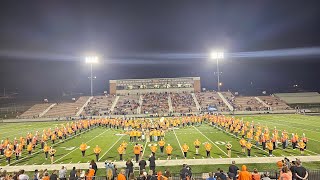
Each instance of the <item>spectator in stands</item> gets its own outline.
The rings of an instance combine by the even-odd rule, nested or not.
[[[149,158],[149,162],[150,170],[154,171],[153,172],[154,175],[155,173],[156,163],[155,162],[156,160],[154,155],[151,155]]]
[[[129,158],[128,161],[126,163],[126,170],[128,172],[126,172],[128,176],[130,173],[133,173],[133,164]]]
[[[98,168],[96,163],[93,159],[90,163],[90,165],[92,168],[92,170],[93,168],[95,172],[94,173],[94,177],[96,175]]]
[[[260,180],[261,178],[260,174],[259,174],[257,169],[255,168],[254,167],[254,172],[252,174],[252,180]]]
[[[231,180],[236,180],[236,179],[239,169],[235,164],[235,161],[232,161],[232,163],[229,167],[228,175],[230,179],[231,178],[233,179]]]
[[[226,175],[223,171],[224,170],[220,169],[220,175],[217,177],[220,178],[222,180],[227,180],[227,176]]]
[[[282,169],[280,177],[280,180],[292,180],[292,174],[290,170],[289,171],[288,167],[284,166]]]
[[[34,175],[33,179],[35,180],[39,180],[40,179],[39,176],[40,174],[38,170],[36,169],[34,173]]]
[[[169,179],[167,180],[172,180],[172,176],[169,169],[166,169],[165,173],[164,174],[165,177]]]
[[[50,176],[50,180],[58,180],[57,170],[54,170]]]
[[[77,180],[77,172],[75,167],[72,167],[74,168],[70,171],[69,180]]]
[[[244,165],[242,165],[242,168],[239,174],[238,179],[239,180],[252,180],[252,176],[250,172],[247,171],[247,167]]]
[[[289,168],[292,173],[292,179],[296,179],[295,170],[296,172],[296,161],[292,161],[291,164],[290,168]]]
[[[269,173],[265,173],[265,175],[264,173],[261,180],[271,180],[269,176]]]
[[[47,172],[46,171],[42,179],[43,180],[50,180],[49,173]]]
[[[294,172],[292,173],[295,173],[295,176],[297,180],[304,180],[308,178],[308,174],[307,170],[303,167],[301,162],[298,158],[296,161],[296,167]]]
[[[130,173],[129,176],[128,180],[136,180],[134,176],[134,173]]]
[[[29,176],[27,174],[26,175],[24,170],[20,170],[19,173],[20,174],[18,178],[20,180],[29,180]]]
[[[180,176],[181,180],[185,180],[190,179],[192,175],[190,167],[187,166],[187,164],[183,164],[183,167],[180,171]]]
[[[140,170],[145,170],[145,168],[147,164],[147,163],[142,157],[141,160],[140,159],[139,164]]]
[[[126,175],[125,177],[126,170],[125,169],[121,169],[120,172],[117,177],[117,180],[126,180]]]
[[[220,168],[218,168],[216,174],[215,172],[214,176],[216,179],[220,176]]]
[[[156,179],[155,175],[154,175],[152,170],[150,170],[148,171],[147,180],[156,180]]]
[[[209,172],[209,177],[205,180],[217,180],[213,177],[213,173],[211,172]]]
[[[59,180],[66,180],[66,177],[67,171],[66,167],[62,166],[62,167],[59,171]]]

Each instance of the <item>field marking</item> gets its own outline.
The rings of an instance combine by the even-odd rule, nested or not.
[[[194,128],[203,136],[207,139],[214,145],[222,152],[228,157],[228,154],[225,152],[220,148],[213,142],[205,135],[198,129],[197,128],[193,126],[193,128]]]
[[[269,123],[274,124],[275,124],[283,126],[287,126],[287,125],[279,123],[271,122],[270,122],[267,120],[258,120],[256,121],[264,122],[266,124],[271,124]],[[320,133],[320,132],[308,129],[294,127],[290,126],[290,129],[297,129],[301,130],[310,131],[316,133]]]
[[[78,148],[75,148],[75,149],[66,154],[53,162],[54,163],[60,160],[70,154],[76,150],[78,150]],[[109,128],[108,130],[106,130],[93,138],[86,142],[86,144],[90,142],[96,138],[110,130]]]
[[[113,148],[122,138],[123,137],[125,136],[121,136],[108,150],[97,160],[99,161]]]
[[[275,120],[278,121],[288,123],[292,123],[297,124],[304,125],[306,124],[296,122],[292,122],[283,120]],[[320,124],[319,127],[318,124],[316,124],[317,126],[314,127],[318,127],[320,128]]]
[[[184,158],[184,153],[182,149],[182,147],[178,138],[176,134],[174,128],[173,130],[174,134],[178,142],[180,150],[181,150],[183,156]]]
[[[141,159],[143,157],[146,150],[147,141],[146,140],[145,144],[142,155],[141,154]]]

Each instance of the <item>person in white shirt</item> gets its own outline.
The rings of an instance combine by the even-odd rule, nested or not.
[[[66,180],[66,177],[67,171],[66,167],[62,166],[62,167],[59,171],[59,179],[62,180]]]
[[[29,180],[29,176],[27,174],[23,174],[26,172],[24,170],[20,170],[19,180]]]

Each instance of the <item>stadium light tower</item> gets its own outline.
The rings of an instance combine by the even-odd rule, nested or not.
[[[90,78],[91,84],[91,96],[93,96],[93,79],[97,77],[93,77],[93,64],[97,64],[98,62],[98,57],[96,56],[88,56],[86,57],[85,58],[85,62],[88,64],[90,64],[91,72],[91,74],[89,78]]]
[[[219,60],[225,59],[224,58],[224,53],[221,51],[214,51],[210,53],[210,59],[212,60],[216,60],[217,64],[217,73],[216,71],[218,79],[217,85],[218,87],[218,93],[220,90],[220,85],[221,87],[222,83],[220,83],[220,74],[221,72],[219,70]]]

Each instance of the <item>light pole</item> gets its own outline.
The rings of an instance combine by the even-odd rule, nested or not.
[[[220,90],[220,86],[223,84],[221,83],[220,82],[220,73],[221,73],[219,69],[219,60],[225,59],[224,58],[224,53],[221,51],[214,51],[210,53],[210,59],[212,60],[216,60],[217,66],[217,81],[218,93]]]
[[[90,64],[91,73],[89,79],[90,77],[91,85],[91,96],[93,96],[93,78],[96,78],[94,77],[93,76],[93,64],[97,64],[98,62],[98,57],[96,56],[89,56],[85,58],[87,64]]]

